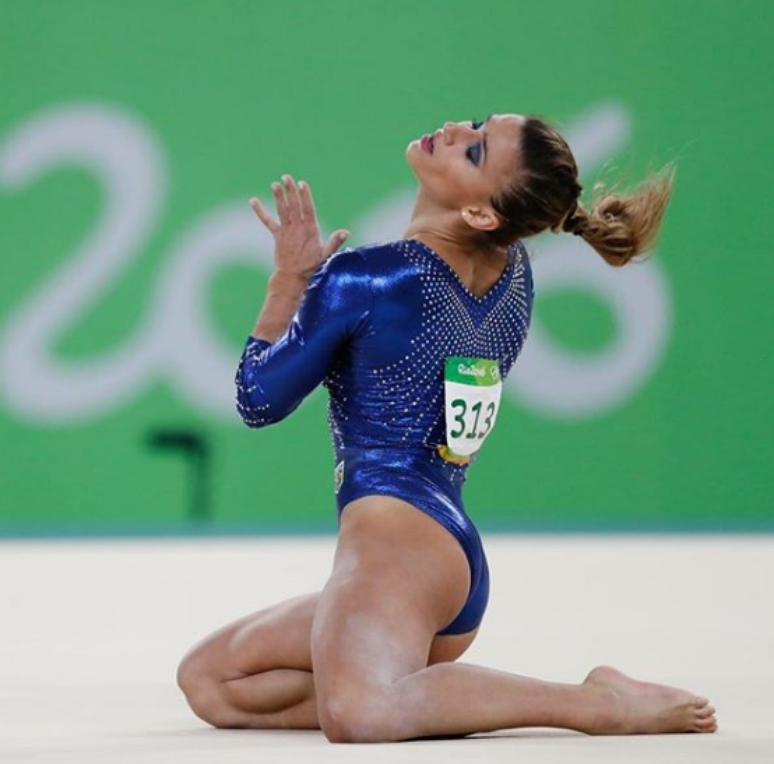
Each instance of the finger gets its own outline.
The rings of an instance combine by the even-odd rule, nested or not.
[[[287,204],[282,184],[275,182],[271,184],[271,188],[274,198],[278,216],[282,225],[288,224],[289,220]]]
[[[323,248],[323,254],[325,258],[329,257],[334,252],[343,245],[346,240],[351,234],[345,230],[340,230],[333,233],[326,244]]]
[[[302,218],[301,203],[299,191],[293,178],[288,173],[282,177],[285,187],[287,204],[289,215],[292,221],[297,222],[301,222]]]
[[[300,181],[298,185],[300,196],[302,214],[305,225],[316,228],[317,224],[317,215],[310,187],[306,182]]]
[[[280,230],[280,223],[274,219],[265,208],[258,198],[252,198],[248,201],[256,215],[271,233],[275,233]]]

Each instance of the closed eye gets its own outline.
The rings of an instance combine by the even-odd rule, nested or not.
[[[470,146],[466,151],[466,156],[475,166],[479,166],[481,164],[482,152],[482,143],[477,143]],[[483,126],[485,121],[472,119],[471,122],[471,126],[474,130],[478,130]]]
[[[470,146],[466,151],[466,156],[475,166],[479,166],[481,161],[482,149],[481,143],[477,143]]]

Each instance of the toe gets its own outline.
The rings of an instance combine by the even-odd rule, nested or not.
[[[716,709],[712,705],[707,705],[696,710],[695,713],[696,717],[701,718],[707,718],[712,716],[716,713]]]

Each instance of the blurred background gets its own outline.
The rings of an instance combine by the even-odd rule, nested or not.
[[[649,0],[425,2],[145,0],[125,3],[0,0],[0,536],[263,533],[334,531],[333,459],[322,388],[282,424],[255,432],[243,427],[233,407],[233,373],[260,306],[272,265],[272,241],[247,206],[251,194],[269,200],[269,184],[287,171],[311,183],[324,230],[348,226],[352,245],[403,237],[415,185],[403,155],[408,142],[444,123],[502,112],[543,115],[564,133],[576,153],[587,195],[598,180],[630,186],[671,160],[677,164],[677,182],[654,259],[618,272],[575,237],[547,235],[528,240],[536,279],[536,310],[525,352],[508,379],[499,421],[466,485],[466,507],[484,530],[774,530],[772,475],[771,245],[769,235],[774,4],[749,0]]]

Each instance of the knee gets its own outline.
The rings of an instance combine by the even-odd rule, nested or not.
[[[217,679],[208,672],[195,651],[190,651],[181,661],[178,667],[176,677],[178,686],[183,693],[191,709],[196,716],[215,727],[229,727],[227,716],[223,712],[223,703]]]
[[[187,697],[190,695],[195,694],[205,680],[205,673],[203,663],[198,656],[195,648],[184,655],[177,668],[176,677],[178,686]]]
[[[371,691],[366,694],[359,692],[342,692],[338,691],[318,699],[318,717],[321,729],[331,743],[367,743],[388,742],[400,739],[395,710],[390,707],[388,693],[381,691]]]

